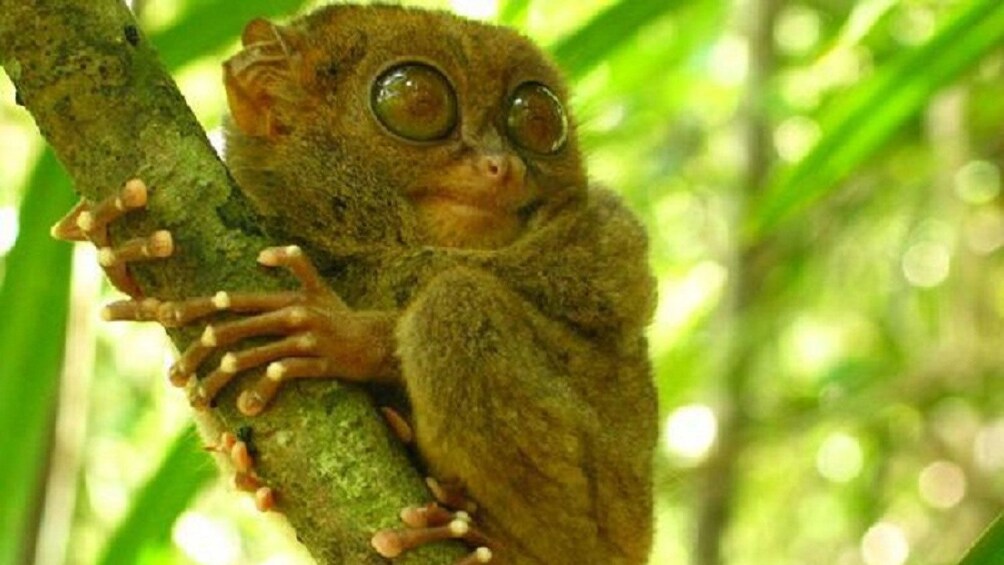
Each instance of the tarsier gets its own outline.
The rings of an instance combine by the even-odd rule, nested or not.
[[[655,301],[643,228],[612,193],[589,185],[567,106],[568,94],[559,73],[535,45],[515,32],[443,13],[384,6],[330,6],[282,26],[256,19],[244,29],[242,51],[223,65],[230,112],[225,161],[275,241],[291,245],[264,250],[258,261],[290,269],[302,284],[299,290],[277,293],[233,293],[173,302],[142,299],[126,270],[128,262],[172,255],[169,232],[112,247],[107,234],[109,222],[146,204],[145,186],[132,180],[115,200],[77,206],[54,230],[58,237],[92,240],[111,279],[134,298],[108,307],[108,318],[190,325],[222,310],[241,315],[235,320],[208,325],[201,339],[182,354],[170,373],[173,383],[187,386],[194,406],[204,407],[242,371],[268,368],[239,395],[240,410],[257,415],[291,378],[333,378],[362,383],[381,382],[404,390],[415,447],[429,475],[442,503],[403,510],[404,529],[374,533],[373,546],[386,558],[436,538],[464,538],[474,550],[463,563],[548,564],[640,564],[646,562],[652,535],[651,459],[656,437],[656,402],[644,334]],[[228,352],[215,368],[204,362],[215,352]],[[274,341],[245,345],[242,340],[264,336]],[[470,518],[457,505],[475,510]],[[267,506],[268,489],[258,491]]]

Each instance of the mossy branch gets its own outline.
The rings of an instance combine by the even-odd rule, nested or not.
[[[113,236],[120,239],[167,228],[175,234],[176,257],[135,271],[145,294],[164,299],[208,295],[220,289],[245,290],[276,289],[288,280],[256,266],[257,251],[271,243],[257,227],[253,212],[209,144],[204,133],[127,8],[119,0],[0,0],[0,62],[17,88],[19,101],[28,109],[82,195],[94,201],[114,193],[128,178],[142,177],[152,189],[148,211],[122,221]],[[279,505],[302,541],[320,563],[384,563],[370,548],[369,537],[378,529],[398,526],[398,510],[427,498],[423,483],[374,410],[369,398],[359,390],[332,382],[302,382],[288,385],[269,411],[251,420],[236,411],[232,390],[207,417],[215,427],[232,430],[250,424],[259,453],[258,471],[279,494]],[[397,561],[401,563],[449,563],[463,552],[460,547],[443,545],[419,550]],[[182,332],[171,336],[182,349],[193,334]],[[21,229],[48,229],[44,226],[25,226]]]

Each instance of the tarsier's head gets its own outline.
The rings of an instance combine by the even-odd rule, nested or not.
[[[496,248],[512,243],[531,225],[584,194],[586,181],[568,108],[567,93],[558,71],[530,41],[510,30],[465,20],[449,14],[384,6],[330,6],[283,27],[260,19],[249,23],[243,35],[244,50],[225,64],[225,79],[235,134],[269,149],[270,156],[260,158],[323,174],[331,192],[313,197],[334,199],[302,213],[328,215],[336,222],[337,208],[350,206],[353,201],[407,206],[420,243],[451,247]],[[353,191],[370,194],[353,199]]]

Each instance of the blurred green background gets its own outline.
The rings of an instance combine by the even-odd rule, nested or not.
[[[1004,200],[1000,192],[1004,158],[1004,4],[997,0],[620,1],[446,0],[417,3],[516,26],[548,48],[568,71],[592,177],[621,191],[651,229],[651,262],[659,278],[660,303],[650,334],[664,421],[657,461],[658,532],[652,564],[955,564],[1004,506]],[[164,376],[173,351],[159,328],[99,323],[98,307],[116,296],[102,279],[92,249],[50,241],[47,229],[76,199],[3,74],[0,77],[0,564],[172,563],[212,565],[309,563],[283,531],[223,484],[190,429],[187,404]],[[233,51],[242,24],[253,16],[289,14],[310,5],[299,0],[147,0],[133,5],[199,118],[214,138],[225,106],[218,63]],[[997,526],[966,563],[1004,563],[1004,527]]]

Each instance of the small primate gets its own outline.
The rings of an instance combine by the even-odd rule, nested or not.
[[[373,546],[387,558],[432,539],[461,536],[477,547],[464,563],[638,565],[646,562],[652,538],[652,456],[657,434],[656,401],[644,333],[655,302],[643,228],[613,193],[589,185],[568,107],[568,91],[557,69],[533,43],[513,31],[443,13],[387,6],[327,6],[283,26],[252,20],[243,33],[243,50],[223,65],[230,114],[225,161],[275,241],[290,245],[263,250],[258,261],[291,270],[302,288],[278,293],[219,292],[216,296],[171,302],[143,299],[126,271],[127,262],[173,254],[169,232],[112,247],[105,228],[119,216],[146,204],[143,182],[132,180],[115,200],[77,206],[56,228],[57,236],[94,241],[111,280],[134,298],[108,306],[107,318],[129,320],[157,319],[166,326],[190,325],[222,310],[239,315],[238,319],[210,324],[170,370],[173,383],[187,386],[194,406],[203,407],[245,370],[267,367],[264,376],[246,385],[237,402],[244,414],[259,414],[289,379],[324,378],[389,385],[403,391],[417,453],[433,478],[439,500],[461,502],[407,509],[401,514],[409,528],[376,533]],[[476,508],[472,526],[456,506]],[[215,352],[225,353],[217,367],[204,362]],[[244,443],[231,436],[225,448]],[[245,449],[238,466],[249,467]]]

